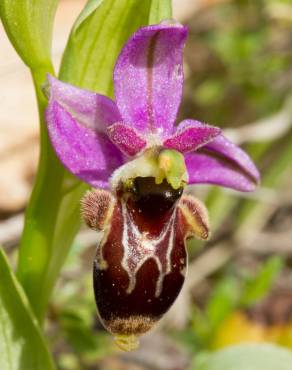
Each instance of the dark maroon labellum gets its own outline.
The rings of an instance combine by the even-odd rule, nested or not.
[[[203,238],[207,237],[207,225],[201,206],[191,196],[182,196],[182,188],[175,190],[165,180],[162,184],[156,185],[154,178],[141,178],[137,177],[128,187],[122,186],[117,190],[117,199],[104,190],[96,190],[87,194],[83,201],[83,213],[85,220],[92,228],[104,230],[104,235],[98,247],[93,271],[95,297],[100,318],[107,329],[116,336],[136,336],[147,332],[153,325],[168,310],[175,300],[181,289],[184,281],[187,264],[187,256],[185,246],[185,240],[188,236],[196,234]],[[103,215],[102,222],[95,215]]]
[[[119,192],[119,197],[113,213],[110,228],[106,238],[100,245],[94,265],[94,289],[99,313],[107,328],[114,334],[128,335],[133,334],[137,335],[145,333],[169,308],[176,298],[183,284],[186,265],[186,253],[184,245],[184,231],[177,222],[178,216],[174,205],[182,193],[182,189],[174,190],[165,182],[160,185],[156,185],[153,178],[137,178],[134,182],[132,189],[127,192]]]

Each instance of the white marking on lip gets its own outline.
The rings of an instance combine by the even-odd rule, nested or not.
[[[147,233],[140,232],[134,223],[131,216],[128,211],[126,204],[122,202],[123,231],[122,240],[122,245],[124,252],[122,261],[122,265],[129,277],[129,284],[126,292],[129,294],[135,289],[136,281],[136,275],[141,266],[149,259],[153,259],[156,263],[159,271],[159,276],[156,283],[155,297],[159,297],[162,291],[164,278],[171,270],[171,254],[174,244],[174,223],[176,215],[176,209],[173,213],[170,220],[157,238],[149,238]],[[165,257],[165,261],[162,261],[157,254],[159,244],[163,242],[167,237],[168,239],[167,247]]]

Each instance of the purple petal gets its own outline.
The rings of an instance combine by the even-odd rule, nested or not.
[[[121,120],[120,114],[114,102],[106,96],[75,87],[67,83],[65,83],[48,74],[47,78],[49,83],[50,89],[49,88],[50,99],[57,102],[60,106],[64,107],[67,112],[69,112],[74,119],[83,125],[97,131],[105,131],[107,126],[113,123]]]
[[[212,142],[208,143],[204,148],[205,149],[218,154],[233,162],[253,178],[257,184],[260,180],[260,175],[258,170],[248,154],[239,147],[222,135],[217,136]]]
[[[207,183],[219,185],[241,191],[254,191],[260,179],[259,172],[250,158],[242,149],[232,143],[222,135],[220,135],[211,142],[206,145],[197,152],[186,154],[185,158],[189,176],[189,183]]]
[[[177,150],[181,152],[188,152],[196,150],[200,147],[206,144],[212,140],[220,134],[221,130],[216,127],[201,123],[201,122],[188,119],[181,122],[176,131],[171,137],[164,141],[163,145],[164,147]]]
[[[139,131],[143,133],[157,133],[164,137],[173,132],[173,126],[181,99],[183,80],[182,52],[187,34],[187,29],[179,24],[161,24],[146,27],[139,29],[129,40],[122,50],[116,64],[114,72],[114,82],[116,101],[124,122],[132,122],[134,127]]]
[[[108,135],[112,142],[125,154],[129,156],[133,156],[139,153],[145,148],[147,144],[146,140],[139,135],[136,130],[123,123],[117,123],[111,125],[108,129]]]
[[[99,133],[81,125],[58,103],[51,98],[46,113],[46,117],[50,139],[59,158],[67,169],[75,175],[84,181],[95,187],[100,187],[104,188],[108,187],[108,179],[112,172],[118,167],[123,164],[123,158],[120,152],[110,141],[104,133]]]

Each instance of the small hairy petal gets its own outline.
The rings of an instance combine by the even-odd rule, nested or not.
[[[182,213],[185,222],[187,226],[186,229],[186,235],[191,236],[195,236],[196,238],[206,240],[209,236],[209,224],[208,213],[206,207],[199,200],[194,197],[190,195],[183,195],[179,202],[178,207]]]
[[[219,135],[221,131],[219,128],[202,123],[198,121],[187,119],[180,123],[175,133],[164,141],[163,146],[169,148],[182,152],[188,152],[196,150],[209,142]]]
[[[146,147],[147,143],[138,133],[136,130],[130,127],[123,123],[117,123],[111,125],[108,129],[108,135],[111,140],[122,152],[128,156],[134,156],[140,152]]]
[[[81,212],[84,220],[87,225],[91,228],[98,231],[103,230],[110,225],[112,215],[116,201],[114,197],[111,192],[101,189],[95,189],[93,190],[87,191],[81,201]]]
[[[113,123],[121,120],[119,112],[114,102],[109,98],[103,95],[88,91],[63,82],[50,75],[48,75],[49,90],[50,100],[56,102],[66,110],[79,123],[95,131],[104,132],[107,126]]]
[[[114,72],[114,86],[117,105],[122,116],[124,122],[131,122],[136,129],[143,133],[156,133],[163,137],[170,135],[173,131],[173,126],[181,99],[183,80],[182,52],[187,34],[187,28],[179,24],[160,24],[146,27],[140,29],[131,37],[122,50],[117,61]]]
[[[46,118],[50,139],[59,158],[67,169],[82,180],[95,187],[108,188],[108,179],[112,172],[118,167],[123,164],[123,157],[120,151],[113,145],[105,134],[94,131],[81,125],[60,105],[55,101],[50,99],[46,114]]]

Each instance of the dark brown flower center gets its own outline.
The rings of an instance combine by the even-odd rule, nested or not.
[[[174,206],[176,202],[181,196],[183,192],[183,186],[177,189],[173,189],[171,185],[165,180],[160,184],[155,184],[155,177],[137,177],[132,181],[132,186],[123,193],[123,195],[120,191],[119,195],[128,197],[131,201],[133,206],[146,218],[154,219],[162,216],[167,212]]]

